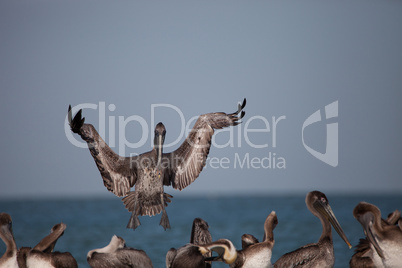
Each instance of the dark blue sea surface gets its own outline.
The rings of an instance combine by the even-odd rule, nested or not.
[[[172,247],[179,247],[189,242],[192,222],[194,218],[198,217],[202,218],[208,222],[213,239],[226,238],[231,240],[237,248],[241,248],[241,235],[245,233],[252,234],[261,240],[263,236],[263,225],[266,217],[272,210],[276,211],[279,223],[274,231],[275,243],[272,260],[277,260],[280,256],[301,246],[318,240],[322,230],[320,221],[307,210],[305,203],[305,195],[288,195],[277,197],[255,197],[251,196],[203,198],[175,197],[166,209],[168,214],[172,228],[166,231],[159,225],[160,215],[152,217],[144,216],[140,218],[142,225],[134,231],[125,228],[130,216],[119,198],[101,199],[48,199],[38,200],[0,201],[0,212],[6,212],[10,214],[13,220],[13,230],[16,242],[18,247],[27,246],[33,247],[45,236],[49,233],[53,225],[60,222],[67,224],[67,229],[56,245],[55,250],[63,252],[68,250],[75,257],[80,267],[89,267],[86,261],[87,252],[92,249],[106,246],[114,234],[124,238],[128,246],[145,250],[153,263],[154,267],[165,267],[165,254]],[[357,245],[359,238],[364,237],[363,230],[352,214],[353,208],[361,201],[369,202],[378,206],[381,210],[384,217],[396,209],[402,210],[402,195],[382,196],[365,196],[361,195],[333,196],[327,194],[331,206],[337,218],[353,246]],[[354,250],[349,248],[333,229],[334,247],[336,260],[335,267],[347,267]],[[5,245],[0,242],[0,256],[5,252]],[[227,267],[226,264],[214,264],[214,267]]]

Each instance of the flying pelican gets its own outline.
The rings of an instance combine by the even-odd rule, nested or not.
[[[236,260],[237,256],[236,249],[230,240],[224,239],[220,239],[214,242],[202,245],[188,244],[178,249],[177,250],[173,248],[169,250],[166,256],[166,268],[203,268],[207,267],[207,261],[221,261],[227,264],[232,264]],[[217,252],[218,256],[208,258],[204,258],[205,254],[211,253],[212,251]]]
[[[315,267],[319,268],[326,267],[333,267],[335,262],[331,228],[331,224],[345,242],[350,248],[352,247],[337,220],[329,204],[326,195],[318,191],[313,191],[308,193],[305,200],[307,207],[311,212],[314,215],[320,219],[323,229],[321,236],[318,242],[316,243],[306,245],[294,251],[287,253],[281,257],[275,262],[274,267],[294,267],[299,265],[305,267]]]
[[[0,259],[0,267],[8,267],[12,268],[14,267],[18,267],[17,258],[17,247],[14,238],[12,230],[12,220],[10,215],[6,213],[0,213],[0,238],[2,239],[6,246],[6,251]]]
[[[57,241],[64,233],[66,226],[64,223],[60,223],[53,226],[50,234],[45,237],[33,248],[23,247],[19,249],[17,258],[19,267],[45,267],[66,268],[68,267],[75,268],[79,266],[73,256],[68,252],[53,252],[54,248]]]
[[[367,263],[372,264],[376,267],[399,267],[402,263],[402,231],[399,225],[393,225],[397,222],[394,220],[393,224],[389,224],[381,219],[381,212],[377,206],[365,202],[361,202],[354,208],[353,213],[354,217],[360,222],[365,232],[368,245],[366,243],[366,248],[370,247],[370,250],[366,250],[364,257],[369,257],[362,259]]]
[[[355,253],[352,257],[349,263],[351,268],[366,267],[374,267],[374,263],[376,263],[378,267],[383,267],[381,258],[380,257],[375,250],[371,245],[370,241],[366,238],[364,239],[360,239],[359,244],[356,246]],[[393,225],[397,224],[399,219],[400,219],[401,213],[399,210],[395,210],[394,212],[390,213],[386,219],[381,219],[381,223],[384,227],[384,225]]]
[[[205,258],[211,257],[211,253],[209,252],[203,255],[201,255],[196,245],[202,245],[212,243],[212,237],[209,231],[209,226],[207,222],[200,218],[195,218],[193,221],[190,239],[190,243],[185,246],[178,249],[177,251],[175,248],[171,248],[168,252],[166,256],[166,268],[174,267],[178,267],[184,263],[191,265],[191,267],[203,267],[210,268],[212,263],[205,261]],[[179,256],[176,261],[175,259],[177,255]]]
[[[143,250],[138,250],[130,247],[126,247],[124,239],[115,235],[114,235],[109,243],[106,247],[89,251],[87,255],[87,261],[89,265],[93,268],[107,268],[111,267],[122,268],[126,267],[141,268],[151,268],[153,267],[151,259],[148,256]]]
[[[242,235],[242,245],[243,249],[237,251],[238,256],[235,262],[229,266],[232,268],[250,268],[259,267],[264,268],[272,267],[271,259],[272,253],[272,249],[275,243],[273,234],[273,230],[278,223],[277,217],[275,211],[272,211],[268,216],[265,221],[264,226],[264,235],[263,242],[259,243],[254,236],[250,235]]]
[[[72,119],[71,105],[68,110],[68,119],[72,132],[77,133],[87,142],[90,151],[101,174],[105,187],[117,196],[122,197],[126,208],[132,213],[127,228],[135,229],[141,224],[137,216],[153,216],[162,212],[160,224],[165,230],[171,226],[165,209],[172,196],[164,192],[163,186],[171,186],[175,189],[182,190],[193,182],[199,175],[205,165],[211,144],[211,140],[214,130],[237,125],[245,113],[243,109],[247,103],[245,98],[243,103],[238,105],[238,111],[228,114],[222,112],[205,114],[200,116],[186,139],[178,149],[169,153],[163,153],[163,147],[166,131],[165,126],[160,122],[155,126],[154,148],[150,151],[136,156],[124,157],[118,155],[105,143],[92,124],[85,124],[81,109]],[[129,191],[135,184],[135,191]]]

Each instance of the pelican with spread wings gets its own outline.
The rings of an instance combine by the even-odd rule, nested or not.
[[[171,201],[172,196],[164,192],[164,186],[171,186],[175,189],[182,190],[193,182],[199,175],[205,165],[211,145],[211,139],[215,129],[238,125],[245,114],[244,108],[246,104],[246,98],[241,105],[240,103],[236,112],[229,114],[221,112],[204,114],[200,116],[184,142],[175,151],[168,153],[163,153],[163,147],[166,131],[165,126],[160,122],[155,126],[154,146],[152,150],[139,155],[127,157],[120,156],[111,149],[100,136],[92,124],[84,124],[85,118],[82,118],[82,109],[73,118],[70,104],[68,111],[68,119],[72,132],[79,134],[83,140],[87,142],[91,154],[101,174],[105,187],[119,197],[124,197],[122,200],[126,207],[132,214],[127,227],[135,230],[140,224],[138,216],[153,216],[162,212],[160,224],[165,230],[171,226],[165,208]],[[130,190],[135,184],[135,192]]]

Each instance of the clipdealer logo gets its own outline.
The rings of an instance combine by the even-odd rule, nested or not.
[[[278,117],[272,116],[271,120],[263,116],[255,115],[248,118],[241,124],[234,127],[217,130],[212,137],[212,142],[211,146],[216,148],[235,147],[241,148],[244,141],[250,148],[257,149],[264,149],[264,156],[254,156],[249,152],[241,154],[236,152],[233,157],[217,157],[213,155],[208,156],[205,168],[215,168],[280,169],[286,169],[286,158],[271,150],[265,152],[270,147],[274,150],[277,146],[277,130],[282,121],[287,117],[283,115]],[[107,144],[116,151],[119,155],[124,156],[126,148],[136,149],[142,147],[149,141],[152,149],[153,144],[151,135],[153,128],[157,121],[155,120],[157,111],[162,113],[168,109],[175,112],[178,116],[175,120],[179,119],[180,125],[180,133],[174,141],[164,145],[165,149],[180,146],[182,139],[187,137],[192,128],[190,126],[198,119],[198,115],[191,118],[186,122],[183,112],[178,107],[171,104],[151,104],[151,121],[150,126],[144,118],[138,115],[132,115],[128,117],[112,115],[106,116],[107,112],[114,112],[116,108],[115,104],[110,104],[106,107],[106,102],[99,102],[98,104],[90,103],[85,103],[77,105],[71,108],[74,115],[80,109],[98,110],[98,131],[101,137],[105,138],[106,134],[106,123],[108,123],[108,137]],[[338,127],[337,123],[327,124],[327,129],[326,152],[322,153],[314,150],[305,143],[304,136],[304,129],[309,126],[321,120],[320,110],[317,110],[304,121],[302,129],[302,141],[306,150],[318,159],[331,166],[336,167],[338,163]],[[67,139],[75,146],[81,148],[87,148],[87,143],[72,134],[68,124],[68,119],[66,115],[64,127]],[[125,137],[126,127],[131,123],[135,123],[140,125],[142,134],[136,133],[134,137],[140,137],[137,142],[131,142]],[[325,106],[325,111],[326,119],[337,117],[338,113],[338,101]],[[253,139],[253,133],[265,133],[271,137],[270,144],[264,138],[264,141]],[[223,137],[228,137],[227,142],[219,145],[215,138],[225,132],[229,132]],[[260,128],[251,128],[250,124],[254,121],[259,123]],[[116,140],[116,129],[118,132],[118,137]],[[237,139],[234,137],[237,131]]]

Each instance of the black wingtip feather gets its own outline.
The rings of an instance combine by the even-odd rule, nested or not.
[[[246,106],[246,99],[245,97],[241,106],[241,110],[242,109]]]
[[[243,110],[246,105],[246,99],[245,97],[241,105],[239,102],[238,106],[238,110],[234,113],[232,114],[238,114]]]
[[[68,112],[68,123],[71,125],[72,118],[71,105],[69,105]]]
[[[72,119],[72,116],[71,105],[69,105],[68,114],[68,119],[71,130],[75,133],[79,133],[80,129],[81,128],[85,121],[85,116],[83,119],[82,116],[82,109],[80,109],[74,117],[74,119]]]

